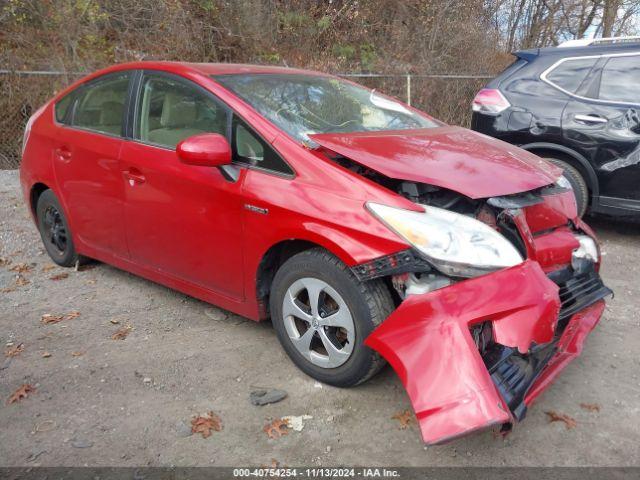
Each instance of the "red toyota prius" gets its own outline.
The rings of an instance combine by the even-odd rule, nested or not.
[[[34,114],[26,126],[21,174],[21,186],[50,257],[61,266],[71,266],[86,257],[103,261],[257,321],[270,318],[280,341],[292,361],[309,376],[335,386],[353,386],[370,378],[389,361],[407,389],[426,443],[440,443],[481,428],[496,427],[506,430],[523,418],[528,407],[578,353],[602,314],[608,293],[599,276],[599,249],[592,231],[577,216],[574,196],[560,169],[525,151],[469,130],[447,125],[399,101],[340,78],[312,71],[245,65],[142,62],[114,66],[87,76],[56,96]]]

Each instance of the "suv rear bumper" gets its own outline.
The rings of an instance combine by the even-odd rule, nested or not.
[[[604,309],[603,298],[611,293],[593,271],[594,280],[583,296],[578,290],[565,291],[547,277],[537,262],[528,259],[522,264],[425,294],[409,296],[389,318],[366,339],[365,343],[385,357],[395,370],[406,388],[420,426],[424,443],[439,444],[472,432],[494,426],[508,426],[523,418],[527,408],[571,360],[580,354],[586,337],[599,320]],[[470,327],[486,321],[492,322],[493,350],[481,355],[471,335]]]

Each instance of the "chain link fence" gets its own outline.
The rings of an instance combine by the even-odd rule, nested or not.
[[[447,123],[469,127],[471,111],[470,105],[475,93],[492,77],[481,75],[397,75],[375,74],[347,74],[341,75],[384,93],[404,100],[416,107]],[[83,74],[79,73],[49,72],[34,71],[24,72],[0,71],[0,169],[13,169],[19,167],[24,128],[29,117],[49,98]]]

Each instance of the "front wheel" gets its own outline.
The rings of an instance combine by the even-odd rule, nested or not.
[[[381,280],[360,282],[341,261],[323,249],[311,249],[293,256],[280,267],[274,279],[270,296],[270,310],[273,324],[284,350],[298,367],[313,378],[325,383],[341,387],[354,386],[370,378],[384,366],[384,360],[377,353],[364,345],[364,339],[395,309],[389,290]]]

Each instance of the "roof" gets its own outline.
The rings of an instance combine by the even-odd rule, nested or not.
[[[640,52],[640,41],[638,42],[630,42],[595,45],[556,47],[551,47],[523,50],[514,52],[515,56],[529,60],[538,56],[576,57],[585,56],[595,56],[607,54],[614,52],[618,53],[633,52]]]
[[[180,65],[200,72],[206,75],[244,74],[289,74],[328,75],[324,73],[310,70],[268,65],[237,64],[233,63],[203,63],[181,62],[149,62],[151,63],[160,64]]]

